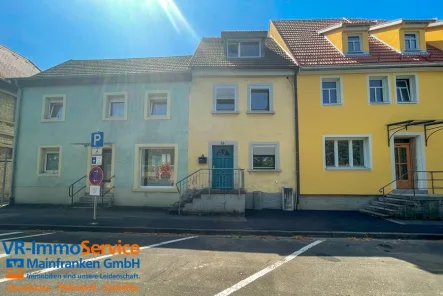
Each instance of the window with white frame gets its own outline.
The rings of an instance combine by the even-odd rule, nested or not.
[[[361,36],[359,35],[349,35],[348,38],[348,52],[360,52],[362,51],[361,46]]]
[[[336,137],[326,137],[324,141],[324,146],[325,168],[371,168],[370,153],[370,144],[369,137],[342,138]]]
[[[272,87],[268,85],[250,85],[249,88],[249,100],[248,111],[255,112],[273,112],[272,91]]]
[[[261,55],[261,42],[259,41],[252,40],[248,41],[228,41],[227,44],[227,56],[232,58],[247,57],[260,57]]]
[[[47,175],[59,174],[60,168],[60,148],[58,147],[41,147],[39,153],[39,174],[49,174]]]
[[[250,143],[250,170],[280,170],[279,157],[279,147],[278,143]]]
[[[169,116],[169,98],[168,93],[148,93],[147,98],[147,107],[146,105],[148,118],[164,118]]]
[[[418,101],[417,94],[417,88],[415,75],[408,75],[404,76],[400,75],[401,76],[396,76],[396,92],[397,102],[400,103],[407,103],[416,102]]]
[[[237,109],[237,90],[236,86],[229,86],[225,85],[223,86],[215,86],[214,89],[214,110],[212,111],[219,112],[235,112]]]
[[[42,120],[47,121],[62,121],[64,120],[65,104],[65,96],[63,95],[57,96],[59,95],[55,96],[44,96],[43,116]]]
[[[106,94],[105,97],[105,115],[104,117],[108,119],[126,119],[126,95],[123,93],[119,94]]]
[[[388,78],[387,76],[370,76],[369,79],[369,96],[370,102],[371,104],[384,103],[389,103],[389,101]]]
[[[176,181],[175,178],[176,174],[175,173],[175,148],[170,147],[160,148],[162,147],[156,148],[140,148],[140,182],[139,187],[173,187]]]
[[[341,95],[341,83],[340,78],[322,78],[321,85],[322,83],[322,101],[323,105],[328,105],[341,104],[342,100]]]
[[[416,33],[405,33],[404,37],[405,39],[405,50],[408,51],[412,51],[417,50],[419,49],[418,42],[418,34]]]

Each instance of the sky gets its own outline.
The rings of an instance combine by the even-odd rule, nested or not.
[[[345,0],[334,1],[326,0],[148,0],[0,0],[0,43],[33,61],[42,71],[70,59],[82,60],[87,59],[126,58],[179,55],[189,55],[193,53],[202,37],[218,37],[223,30],[268,30],[270,19],[340,18],[363,18],[396,19],[400,18],[427,19],[434,18],[443,19],[443,0],[418,1],[414,0],[375,0],[367,1]]]

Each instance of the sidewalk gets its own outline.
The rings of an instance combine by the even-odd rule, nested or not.
[[[443,239],[443,221],[424,221],[417,223],[399,219],[400,223],[371,217],[358,212],[342,211],[302,211],[288,212],[277,210],[247,211],[245,217],[213,216],[185,216],[169,215],[162,210],[109,209],[99,209],[97,213],[98,226],[91,226],[93,213],[92,209],[57,208],[49,208],[26,206],[15,206],[0,208],[0,229],[37,229],[71,231],[137,232],[159,232],[182,233],[217,234],[262,235],[292,236],[297,235],[337,237],[362,237],[385,238],[422,238]]]

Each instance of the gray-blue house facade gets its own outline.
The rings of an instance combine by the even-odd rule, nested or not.
[[[17,80],[21,90],[18,103],[16,135],[17,135],[13,191],[14,202],[18,204],[69,204],[83,200],[89,191],[89,182],[86,176],[91,167],[90,133],[98,131],[104,132],[104,147],[102,153],[102,167],[106,181],[103,186],[103,191],[110,191],[106,196],[114,205],[166,207],[178,200],[175,183],[186,176],[188,171],[188,100],[191,78],[188,66],[191,56],[110,60],[68,61],[29,78]],[[72,199],[69,195],[69,186],[78,180],[72,192],[80,191]]]

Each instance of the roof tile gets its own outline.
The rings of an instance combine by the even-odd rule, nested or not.
[[[323,19],[319,20],[298,20],[272,21],[282,37],[299,65],[305,66],[344,65],[352,65],[394,63],[420,63],[443,62],[443,51],[429,45],[427,47],[428,55],[403,55],[399,53],[375,38],[370,36],[368,39],[370,55],[364,56],[344,57],[325,37],[318,34],[319,30],[326,28],[344,21],[344,19]],[[388,22],[384,20],[346,19],[352,23],[369,23],[374,25]]]

